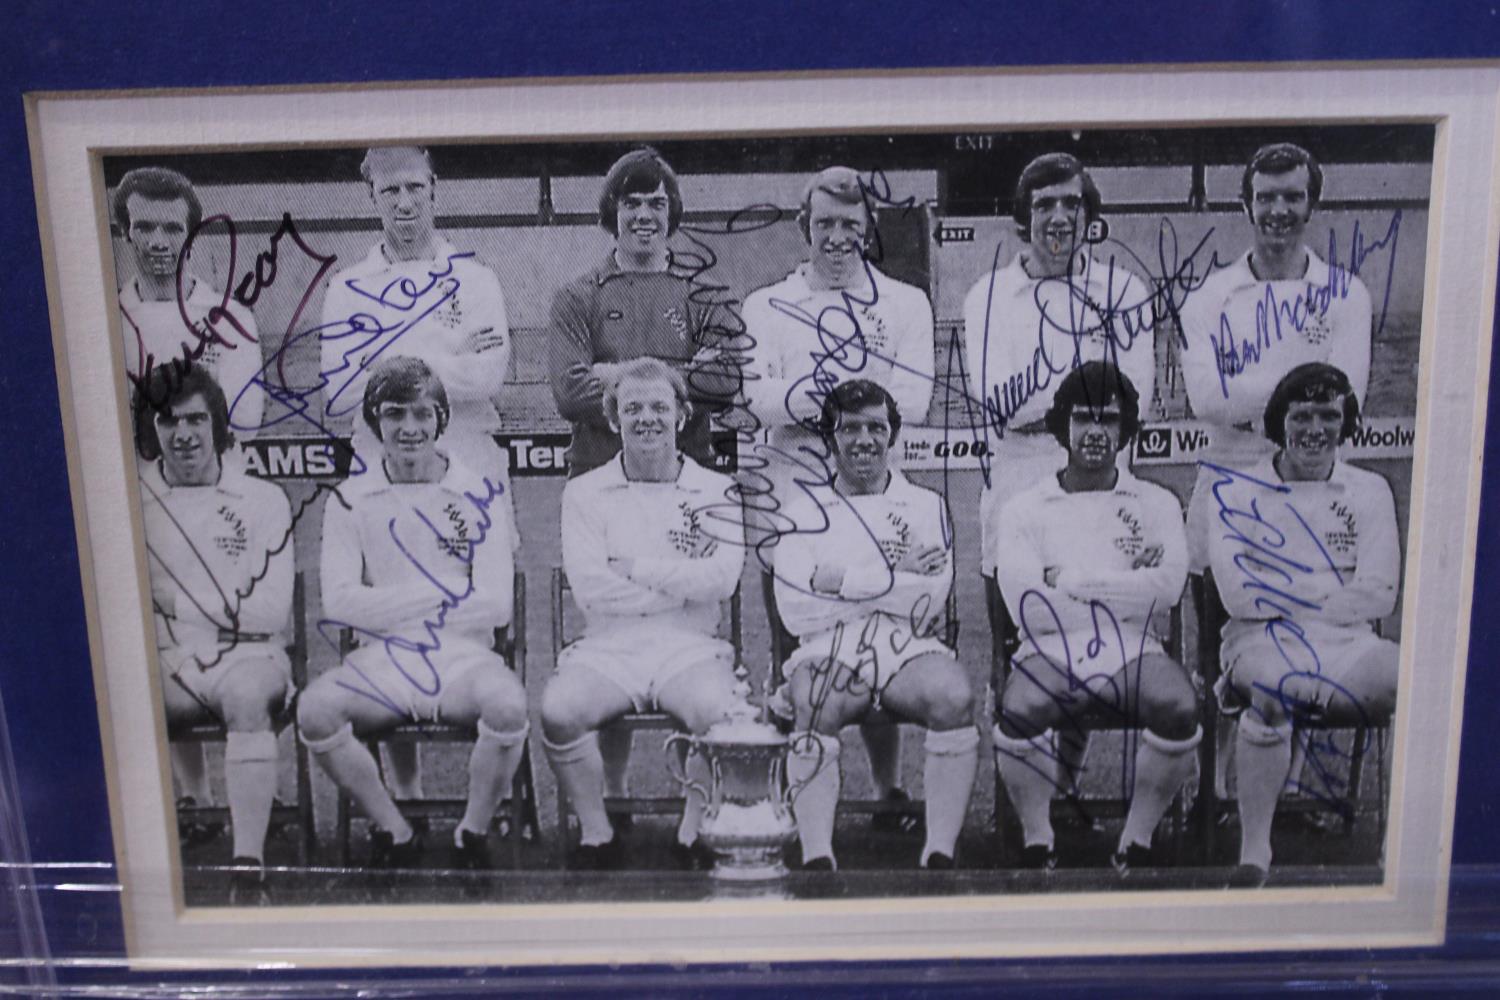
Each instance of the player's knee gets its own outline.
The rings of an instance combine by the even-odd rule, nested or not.
[[[1013,674],[1003,690],[998,706],[996,722],[1007,736],[1025,738],[1050,727],[1055,704],[1046,691],[1026,677]]]
[[[928,698],[930,728],[944,730],[967,726],[973,723],[974,702],[973,693],[966,681],[960,677],[947,680],[932,691]]]
[[[1184,739],[1191,735],[1197,726],[1197,703],[1191,688],[1163,693],[1152,699],[1150,717],[1146,722],[1147,727],[1167,739]]]
[[[572,743],[585,734],[587,727],[583,724],[581,706],[565,687],[554,681],[545,690],[542,698],[540,711],[543,730],[547,740],[557,745]]]
[[[302,692],[298,699],[297,718],[299,729],[307,738],[316,740],[325,739],[333,735],[348,721],[342,705],[342,699],[338,686],[323,680],[314,683]]]
[[[268,672],[247,669],[235,672],[225,678],[218,688],[217,694],[226,727],[231,731],[254,732],[271,729],[271,708],[284,694],[284,685]]]
[[[1179,683],[1176,678],[1171,682],[1159,684],[1143,694],[1143,725],[1167,738],[1180,739],[1191,735],[1198,723],[1198,701],[1193,688],[1184,676]]]
[[[490,728],[501,731],[510,731],[520,728],[528,720],[524,688],[508,670],[488,672],[475,684],[474,691],[480,716]]]

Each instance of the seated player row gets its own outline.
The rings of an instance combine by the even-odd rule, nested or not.
[[[361,647],[303,691],[297,710],[302,736],[331,777],[371,816],[374,862],[399,867],[415,862],[423,846],[392,800],[361,737],[410,719],[474,725],[468,810],[453,834],[461,862],[484,864],[486,834],[527,738],[525,692],[488,641],[510,619],[513,540],[505,520],[491,515],[499,490],[438,448],[450,414],[443,385],[421,360],[397,356],[377,363],[364,392],[363,418],[384,451],[377,468],[345,482],[328,500],[322,554],[325,634],[352,628]],[[1148,633],[1152,609],[1176,603],[1185,577],[1186,544],[1175,498],[1116,465],[1139,421],[1138,401],[1128,379],[1106,363],[1088,363],[1065,378],[1045,419],[1069,454],[1066,464],[1001,510],[1002,591],[1024,640],[999,693],[993,738],[1000,770],[1025,826],[1028,865],[1055,865],[1046,809],[1059,780],[1047,731],[1112,723],[1145,729],[1116,866],[1136,864],[1165,808],[1190,771],[1198,733],[1192,682]],[[776,598],[801,646],[785,666],[795,724],[789,772],[805,866],[834,868],[831,837],[839,793],[839,729],[880,704],[927,726],[925,867],[950,867],[973,780],[978,744],[969,679],[935,633],[952,581],[952,534],[943,499],[889,467],[901,413],[879,385],[857,379],[835,387],[823,406],[834,480],[803,497],[795,514],[820,528],[785,534],[777,564]],[[1358,411],[1346,377],[1327,365],[1298,368],[1274,390],[1266,415],[1278,453],[1260,469],[1211,468],[1223,531],[1210,546],[1231,621],[1224,631],[1226,677],[1251,716],[1241,721],[1239,762],[1244,864],[1262,878],[1270,863],[1269,822],[1287,773],[1291,720],[1314,710],[1332,721],[1362,721],[1388,713],[1394,701],[1396,649],[1368,626],[1393,608],[1399,559],[1390,491],[1381,478],[1338,462],[1337,447],[1357,427]],[[564,563],[585,616],[585,635],[567,648],[543,698],[544,746],[584,830],[577,864],[609,868],[621,860],[603,802],[603,764],[594,733],[629,709],[660,708],[700,733],[737,703],[730,647],[714,637],[719,602],[734,592],[744,560],[744,528],[729,513],[733,482],[679,454],[675,433],[688,415],[686,384],[670,367],[649,357],[621,366],[603,402],[625,446],[618,457],[568,485],[563,502]],[[229,730],[225,764],[237,862],[252,873],[260,859],[276,778],[272,714],[290,695],[288,659],[275,643],[290,619],[290,512],[282,492],[219,461],[231,444],[224,394],[202,368],[158,369],[137,420],[154,607],[169,718],[215,717]],[[702,800],[690,794],[677,841],[691,855]]]

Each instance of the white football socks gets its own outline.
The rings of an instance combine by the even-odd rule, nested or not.
[[[838,737],[810,732],[793,733],[787,767],[788,781],[791,788],[792,807],[802,848],[804,863],[820,856],[834,860],[831,842],[841,785],[840,756],[841,745]]]
[[[932,853],[941,853],[953,858],[956,842],[964,822],[977,768],[979,733],[972,725],[960,728],[940,731],[928,730],[925,739],[924,781],[926,840],[921,857],[923,866]]]
[[[1269,870],[1272,856],[1271,830],[1275,809],[1289,770],[1291,754],[1291,727],[1288,722],[1278,726],[1268,726],[1248,710],[1239,718],[1236,765],[1236,775],[1241,831],[1240,862]]]
[[[1182,740],[1169,740],[1147,729],[1140,732],[1141,742],[1136,754],[1134,780],[1129,809],[1119,843],[1121,852],[1131,843],[1150,848],[1154,831],[1175,796],[1193,773],[1196,760],[1195,752],[1203,736],[1200,726],[1190,737]]]
[[[1050,849],[1054,846],[1054,833],[1050,819],[1051,801],[1059,786],[1057,761],[1054,756],[1050,730],[1027,739],[1007,737],[996,724],[992,732],[997,766],[1011,801],[1021,821],[1026,845],[1044,845]]]
[[[275,734],[269,731],[247,732],[230,731],[226,737],[225,762],[225,780],[232,827],[233,856],[262,860],[265,840],[277,785],[277,747]]]
[[[455,844],[461,846],[461,830],[486,836],[499,804],[505,797],[520,762],[529,730],[528,724],[513,732],[496,732],[481,719],[477,723],[478,735],[469,758],[468,793],[465,812],[454,832]]]
[[[586,846],[608,844],[614,834],[604,807],[604,767],[596,732],[588,732],[574,741],[564,744],[555,744],[543,737],[543,746],[561,789],[579,820],[581,832],[580,844]]]

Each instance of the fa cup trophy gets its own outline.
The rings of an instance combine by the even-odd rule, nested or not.
[[[783,859],[785,847],[795,833],[785,774],[787,739],[775,726],[757,717],[757,710],[746,701],[738,711],[712,725],[703,735],[675,734],[667,739],[668,765],[677,781],[704,796],[707,802],[698,837],[716,854],[712,878],[730,883],[763,883],[783,878],[788,873]],[[679,743],[687,743],[687,755],[699,754],[706,760],[711,786],[707,788],[675,770],[676,755],[670,752]]]

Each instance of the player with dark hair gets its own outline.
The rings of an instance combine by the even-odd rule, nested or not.
[[[1053,473],[1064,459],[1043,421],[1058,382],[1057,370],[1069,371],[1091,360],[1111,363],[1150,398],[1155,379],[1155,355],[1151,338],[1134,336],[1113,317],[1119,304],[1139,301],[1144,291],[1137,278],[1114,263],[1105,265],[1089,257],[1086,236],[1100,219],[1100,193],[1085,167],[1069,153],[1050,153],[1037,157],[1022,170],[1012,209],[1022,246],[1007,266],[986,271],[968,293],[964,307],[967,373],[974,400],[974,421],[983,423],[992,458],[989,477],[981,498],[981,522],[985,526],[981,570],[992,587],[998,558],[992,529],[1000,506],[1019,489]]]
[[[1101,723],[1143,730],[1132,773],[1131,806],[1112,862],[1122,874],[1147,863],[1152,834],[1170,802],[1192,772],[1200,738],[1195,689],[1185,668],[1168,657],[1151,630],[1151,617],[1178,602],[1186,577],[1186,546],[1180,507],[1170,491],[1137,479],[1116,461],[1139,428],[1139,400],[1128,378],[1111,364],[1095,361],[1073,370],[1061,381],[1045,417],[1045,425],[1067,451],[1067,464],[1006,502],[991,530],[1002,554],[997,573],[1002,594],[1023,640],[1004,677],[993,680],[999,694],[993,735],[997,768],[1020,817],[1025,840],[1023,866],[1051,870],[1057,863],[1049,806],[1055,791],[1069,788],[1070,778],[1058,773],[1051,732],[1063,728],[1079,733]]]
[[[784,622],[801,643],[785,665],[795,722],[787,768],[805,869],[835,869],[832,838],[841,785],[839,730],[881,705],[928,728],[925,749],[926,840],[918,863],[925,868],[951,868],[976,770],[979,735],[974,725],[971,684],[954,651],[937,638],[953,578],[952,530],[942,496],[911,483],[889,463],[902,419],[890,392],[872,381],[858,379],[840,383],[826,398],[820,419],[838,470],[833,482],[793,501],[791,517],[810,518],[815,504],[827,519],[824,531],[786,535],[776,550],[776,597]]]
[[[1330,267],[1305,241],[1308,226],[1323,194],[1323,171],[1311,153],[1288,142],[1262,146],[1248,162],[1242,177],[1242,202],[1253,231],[1253,246],[1228,266],[1213,272],[1183,305],[1181,363],[1185,387],[1195,416],[1213,425],[1211,448],[1201,456],[1220,465],[1239,467],[1255,464],[1269,455],[1268,429],[1258,423],[1271,390],[1293,368],[1311,362],[1329,363],[1347,374],[1356,399],[1363,402],[1368,385],[1372,344],[1372,309],[1369,293],[1361,278],[1339,266],[1336,294],[1312,296],[1310,288],[1330,276]],[[1204,489],[1207,475],[1200,475],[1189,507],[1188,528],[1192,571],[1200,573],[1205,564],[1212,504]]]
[[[497,275],[470,252],[460,252],[437,232],[435,221],[437,185],[431,153],[424,147],[396,146],[369,148],[358,168],[383,233],[364,259],[339,272],[329,281],[322,309],[322,371],[328,374],[326,412],[331,427],[352,426],[353,476],[363,475],[385,451],[370,429],[375,425],[353,418],[361,406],[368,370],[377,360],[397,355],[419,358],[433,371],[452,403],[451,426],[445,426],[444,450],[470,471],[504,487],[496,505],[506,519],[512,544],[520,544],[509,481],[509,462],[492,436],[501,428],[498,409],[511,350],[505,299]],[[418,745],[402,743],[388,747],[389,780],[399,799],[421,797]]]
[[[243,433],[255,434],[261,429],[265,404],[264,391],[257,380],[263,363],[252,311],[192,274],[182,251],[203,220],[203,208],[191,182],[179,172],[161,167],[142,167],[124,174],[111,199],[116,223],[130,250],[135,273],[127,279],[122,273],[119,295],[127,372],[139,383],[157,366],[192,361],[212,375],[227,397],[232,426]]]
[[[489,868],[487,838],[491,822],[520,762],[528,729],[525,690],[503,658],[493,650],[494,630],[511,625],[514,541],[500,506],[502,485],[475,472],[439,447],[451,422],[449,399],[440,378],[420,359],[400,356],[380,360],[370,371],[360,410],[383,455],[364,475],[348,478],[329,498],[324,514],[321,571],[325,637],[347,627],[360,644],[340,665],[312,682],[299,700],[298,718],[303,738],[329,776],[356,801],[371,821],[371,865],[380,868],[412,868],[422,856],[423,840],[402,815],[363,740],[407,721],[438,721],[477,729],[468,767],[468,802],[453,835],[458,864],[470,868]]]
[[[1102,227],[1100,192],[1085,166],[1072,154],[1056,152],[1037,156],[1020,172],[1011,211],[1021,245],[1007,266],[998,267],[1002,246],[996,248],[994,263],[971,288],[964,303],[965,364],[971,396],[968,419],[988,446],[989,466],[980,496],[981,567],[992,631],[1003,630],[996,573],[999,557],[994,530],[1001,506],[1020,490],[1054,474],[1066,457],[1043,422],[1061,374],[1093,360],[1113,364],[1151,400],[1156,377],[1153,335],[1142,335],[1120,321],[1116,308],[1145,300],[1149,295],[1137,277],[1114,260],[1102,264],[1086,249],[1092,232]],[[1088,743],[1078,733],[1063,731],[1058,749],[1069,782],[1081,771]]]
[[[291,618],[294,574],[289,503],[279,487],[248,477],[239,465],[222,461],[233,444],[225,395],[206,369],[192,362],[155,367],[137,393],[134,406],[148,566],[168,724],[177,725],[213,719],[227,728],[224,770],[233,838],[232,901],[264,900],[263,849],[277,783],[278,751],[272,716],[290,694],[291,666],[283,646]]]
[[[1262,411],[1265,431],[1276,452],[1243,472],[1211,465],[1205,490],[1213,510],[1207,553],[1229,620],[1222,630],[1222,699],[1248,706],[1239,717],[1235,764],[1242,835],[1238,884],[1263,884],[1272,862],[1271,827],[1277,801],[1289,776],[1294,726],[1306,721],[1362,728],[1394,711],[1400,646],[1375,634],[1371,623],[1392,614],[1397,601],[1401,558],[1393,495],[1384,477],[1343,463],[1337,449],[1358,428],[1359,408],[1355,382],[1335,366],[1316,362],[1296,366],[1279,381]]]
[[[1252,247],[1226,267],[1215,271],[1183,304],[1180,359],[1183,381],[1194,416],[1212,425],[1209,446],[1194,457],[1225,467],[1245,468],[1268,458],[1274,449],[1260,417],[1269,394],[1285,375],[1300,364],[1323,361],[1347,373],[1356,400],[1365,400],[1371,363],[1373,319],[1371,298],[1361,278],[1342,267],[1330,268],[1306,242],[1307,230],[1324,192],[1324,173],[1315,156],[1291,142],[1262,145],[1247,162],[1241,180],[1242,203],[1253,233]],[[1188,507],[1187,525],[1191,573],[1205,570],[1214,505],[1210,490],[1213,474],[1200,468]],[[1220,752],[1216,787],[1227,795],[1227,752]],[[1311,287],[1335,274],[1336,294],[1313,296]],[[1233,727],[1220,727],[1221,751],[1227,751]]]
[[[694,407],[682,432],[681,449],[699,464],[712,465],[709,414],[726,405],[740,388],[736,367],[723,357],[723,335],[715,308],[694,301],[692,278],[674,263],[668,241],[681,222],[683,207],[676,173],[656,151],[646,146],[623,155],[607,172],[601,193],[599,225],[615,239],[611,252],[601,264],[558,290],[553,300],[548,341],[550,383],[559,413],[572,424],[573,438],[567,454],[570,478],[605,464],[619,451],[619,440],[602,411],[603,386],[614,377],[607,366],[647,356],[660,358],[684,373]]]
[[[659,359],[647,357],[623,363],[602,391],[601,409],[623,443],[620,455],[567,483],[562,500],[563,566],[584,618],[584,634],[565,648],[542,699],[544,746],[560,788],[580,820],[581,838],[569,864],[580,869],[612,868],[621,863],[620,838],[604,806],[605,778],[597,731],[628,711],[653,708],[671,714],[692,732],[702,733],[741,703],[733,670],[734,649],[715,635],[722,602],[734,593],[745,558],[740,528],[699,515],[707,507],[721,505],[732,481],[680,453],[677,442],[688,419],[688,387],[678,370]],[[695,791],[689,791],[674,851],[682,862],[698,868],[706,862],[697,831],[705,802]],[[703,787],[708,783],[701,756],[693,755],[688,768]]]
[[[549,381],[558,411],[573,427],[567,458],[570,479],[606,464],[619,451],[620,441],[602,407],[605,385],[615,380],[614,366],[642,357],[660,358],[683,374],[691,397],[678,443],[684,454],[701,466],[712,467],[714,460],[709,417],[729,404],[741,386],[737,364],[724,353],[727,335],[718,308],[695,299],[691,273],[674,265],[669,240],[681,223],[683,207],[677,174],[655,149],[642,146],[623,155],[607,170],[599,200],[599,226],[613,238],[613,247],[602,263],[558,290],[553,299],[547,341]],[[632,747],[629,730],[611,729],[603,735],[607,787],[611,796],[627,795],[626,773]],[[616,825],[628,825],[632,819],[626,813],[616,817]]]
[[[934,313],[924,290],[885,275],[865,256],[876,237],[867,182],[848,166],[830,166],[812,176],[805,185],[797,220],[810,257],[781,280],[750,293],[742,311],[751,348],[746,353],[744,396],[750,410],[769,432],[769,442],[741,460],[751,545],[761,563],[767,604],[774,612],[772,563],[777,539],[800,529],[786,515],[803,484],[827,477],[818,422],[827,380],[860,377],[888,387],[899,409],[920,422],[926,419],[934,380]],[[908,797],[899,787],[899,730],[877,722],[862,728],[877,793],[897,801]],[[828,338],[850,341],[834,360],[817,361]],[[876,816],[877,826],[901,823],[898,817]]]

